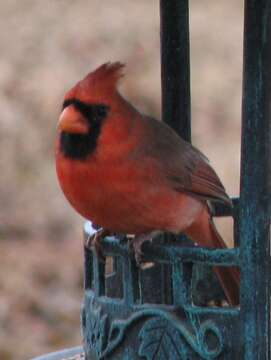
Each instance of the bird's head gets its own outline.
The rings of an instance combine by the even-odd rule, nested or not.
[[[118,98],[117,85],[118,80],[123,76],[122,72],[124,65],[118,62],[114,63],[107,63],[102,65],[94,71],[90,73],[82,80],[77,83],[65,96],[62,111],[58,123],[58,130],[60,133],[60,149],[66,157],[77,159],[84,159],[95,150],[100,133],[103,125],[112,112],[116,111],[115,107],[117,103],[116,98]]]

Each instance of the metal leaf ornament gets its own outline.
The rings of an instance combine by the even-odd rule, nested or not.
[[[139,337],[141,341],[139,351],[139,355],[146,358],[148,360],[174,360],[178,359],[183,360],[189,360],[189,356],[187,347],[182,340],[180,335],[176,329],[170,325],[169,321],[165,320],[166,319],[153,318],[146,323],[141,330],[139,334]]]
[[[101,312],[101,307],[93,307],[86,316],[90,317],[88,322],[90,325],[87,332],[87,342],[90,348],[95,352],[97,357],[100,357],[102,353],[105,341],[106,335],[106,331],[107,315],[102,315]]]

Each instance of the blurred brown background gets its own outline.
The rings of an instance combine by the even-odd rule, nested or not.
[[[160,112],[159,21],[159,0],[112,0],[108,1],[58,0],[8,0],[0,3],[0,42],[1,46],[0,69],[0,199],[1,203],[0,218],[0,360],[28,359],[35,355],[65,347],[80,344],[80,323],[79,318],[82,295],[82,220],[67,204],[58,186],[54,166],[54,139],[57,120],[65,91],[88,72],[105,61],[119,60],[127,63],[126,76],[121,87],[124,94],[143,111],[159,116]],[[240,133],[243,6],[242,1],[230,0],[219,1],[205,0],[191,0],[191,36],[193,115],[193,141],[210,159],[230,194],[238,194]],[[228,224],[224,224],[224,234],[231,242],[231,231]]]

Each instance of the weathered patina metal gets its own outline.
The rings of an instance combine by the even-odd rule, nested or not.
[[[271,0],[246,0],[245,6],[244,53],[242,127],[241,170],[239,231],[240,235],[240,257],[242,269],[241,294],[241,327],[244,345],[244,359],[249,360],[255,360],[270,359],[270,200],[271,122]]]
[[[126,240],[108,237],[102,243],[104,254],[113,261],[113,269],[106,275],[106,267],[91,250],[85,249],[85,297],[82,312],[82,327],[86,359],[97,359],[132,360],[139,359],[156,360],[160,359],[173,360],[182,359],[270,360],[270,197],[270,160],[271,70],[271,0],[245,0],[244,60],[243,104],[242,127],[242,154],[240,200],[235,198],[233,210],[214,203],[214,216],[234,216],[235,242],[241,246],[233,249],[214,250],[191,247],[188,239],[180,236],[177,242],[168,234],[144,245],[144,261],[149,265],[142,269],[137,267]],[[188,141],[191,137],[190,120],[189,27],[188,0],[160,0],[161,35],[162,90],[163,118]],[[240,307],[214,307],[202,306],[212,299],[221,299],[221,292],[213,284],[215,279],[202,269],[206,266],[241,266],[241,288]],[[94,231],[90,223],[86,223],[85,237]]]

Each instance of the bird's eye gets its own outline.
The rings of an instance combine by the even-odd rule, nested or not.
[[[105,118],[107,116],[109,109],[109,107],[105,105],[99,104],[100,105],[95,105],[95,106],[93,110],[95,111],[93,111],[97,120],[101,120]]]
[[[67,99],[69,100],[65,100],[63,105],[63,109],[67,107],[68,106],[72,105],[87,119],[90,124],[93,124],[98,123],[105,119],[110,109],[110,107],[106,105],[101,103],[91,104],[83,102],[77,99]]]

